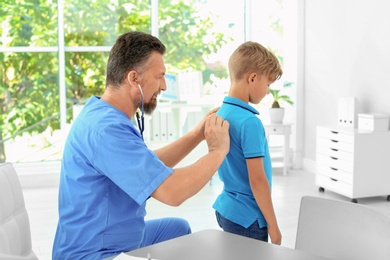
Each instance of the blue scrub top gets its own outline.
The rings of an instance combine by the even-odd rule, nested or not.
[[[140,134],[126,114],[96,97],[91,97],[73,124],[66,141],[63,154],[59,192],[59,219],[53,249],[53,259],[102,259],[126,251],[138,248],[143,236],[146,201],[159,185],[172,173],[173,169],[165,166],[153,152],[147,148]]]
[[[263,159],[265,173],[270,186],[272,186],[272,168],[268,145],[263,125],[261,121],[257,116],[259,112],[251,106],[239,99],[231,97],[225,97],[222,105],[218,111],[217,114],[229,122],[230,148],[229,152],[218,171],[219,177],[224,184],[224,188],[212,207],[228,220],[247,228],[257,220],[261,228],[267,226],[266,220],[256,202],[250,186],[249,181],[246,159],[253,158],[262,157]]]

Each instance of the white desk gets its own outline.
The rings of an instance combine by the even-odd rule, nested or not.
[[[132,256],[147,258],[149,253],[152,259],[167,260],[228,260],[265,259],[269,260],[278,259],[301,260],[321,260],[328,259],[305,252],[275,245],[261,241],[229,233],[219,230],[214,230],[210,229],[194,233],[174,239],[125,253]]]
[[[288,170],[290,158],[290,140],[291,128],[292,124],[284,124],[286,123],[279,124],[271,123],[269,124],[264,124],[265,131],[268,142],[269,140],[269,135],[282,135],[284,136],[283,157],[283,175],[286,176]]]

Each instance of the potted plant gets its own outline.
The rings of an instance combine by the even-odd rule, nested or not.
[[[290,81],[285,81],[281,87],[271,88],[270,87],[270,92],[272,96],[273,99],[271,107],[269,110],[270,114],[270,119],[271,123],[281,123],[283,122],[284,114],[284,109],[285,108],[280,105],[284,102],[293,105],[293,102],[290,97],[291,96],[281,93],[282,90],[287,87],[291,87],[294,83]]]

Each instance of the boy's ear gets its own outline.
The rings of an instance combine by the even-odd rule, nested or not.
[[[253,83],[255,80],[257,76],[257,74],[255,73],[251,73],[249,76],[249,83]]]

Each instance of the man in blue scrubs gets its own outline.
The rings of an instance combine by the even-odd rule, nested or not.
[[[147,198],[152,197],[168,205],[177,206],[198,192],[209,180],[217,170],[229,150],[229,124],[212,111],[190,132],[172,143],[156,151],[149,150],[142,138],[143,119],[139,118],[141,131],[135,128],[131,120],[139,108],[142,113],[151,113],[157,105],[158,94],[167,89],[164,76],[166,70],[163,58],[165,47],[155,36],[139,32],[128,32],[118,38],[110,53],[107,69],[106,89],[101,98],[92,96],[74,122],[66,141],[63,154],[59,192],[59,219],[53,249],[53,259],[101,259],[111,257],[124,252],[187,234],[191,232],[188,222],[183,219],[167,218],[145,221],[145,209]],[[172,168],[204,140],[208,143],[209,152],[193,164],[184,168]]]

